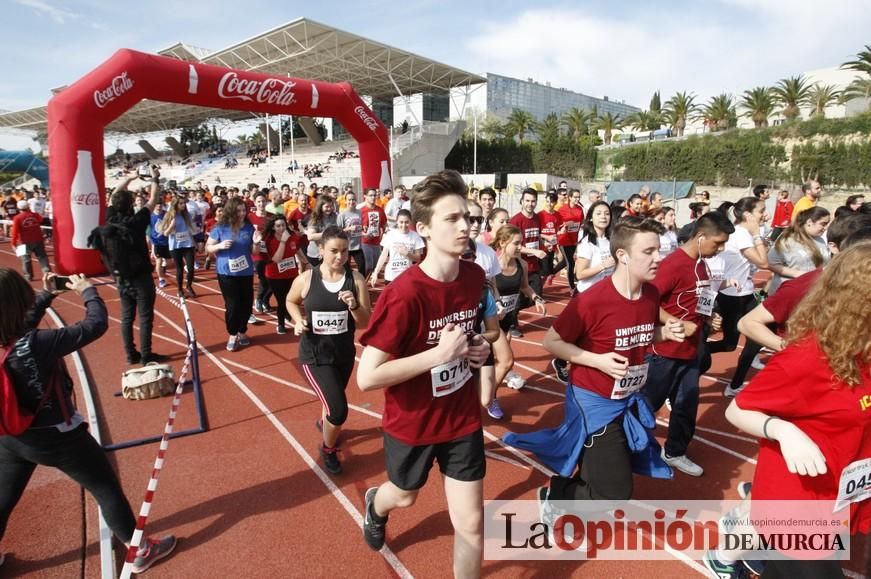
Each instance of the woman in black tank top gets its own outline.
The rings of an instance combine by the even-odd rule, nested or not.
[[[295,334],[300,336],[299,356],[303,371],[324,406],[321,418],[315,422],[324,435],[320,451],[326,470],[332,474],[341,473],[341,465],[336,454],[339,433],[347,417],[347,401],[345,390],[353,369],[355,358],[354,334],[357,327],[367,325],[371,313],[369,297],[364,278],[348,267],[348,237],[336,226],[326,228],[319,242],[321,264],[296,278],[287,297],[287,308],[294,323]]]

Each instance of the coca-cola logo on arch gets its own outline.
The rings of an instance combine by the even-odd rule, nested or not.
[[[124,94],[134,86],[134,81],[127,76],[127,72],[125,71],[113,79],[111,84],[107,88],[94,91],[93,97],[97,107],[103,108],[112,101]]]
[[[89,192],[87,193],[73,193],[71,196],[71,204],[76,205],[94,206],[100,204],[98,193],[94,192]]]
[[[363,106],[357,106],[354,110],[368,128],[373,131],[376,131],[378,126],[378,120],[374,117],[368,114]]]
[[[227,99],[239,99],[244,101],[288,106],[296,102],[294,90],[296,83],[287,79],[270,78],[262,81],[251,79],[240,78],[236,72],[228,72],[222,76],[218,86],[218,96]]]

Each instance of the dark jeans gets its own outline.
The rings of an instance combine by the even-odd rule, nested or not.
[[[699,399],[699,382],[698,359],[686,360],[674,359],[648,354],[645,359],[649,364],[647,381],[644,387],[644,393],[654,412],[658,411],[668,398],[671,402],[671,412],[669,420],[668,435],[665,445],[665,453],[671,457],[686,455],[687,448],[694,435]]]
[[[360,249],[349,251],[349,257],[353,259],[357,267],[358,272],[365,278],[367,277],[367,266],[364,253],[361,247]],[[371,264],[373,268],[375,264]]]
[[[141,354],[143,358],[147,357],[151,352],[155,297],[156,293],[152,277],[150,273],[128,280],[118,279],[118,288],[121,305],[121,331],[124,348],[129,357],[137,351],[133,338],[133,324],[138,309],[139,318]]]
[[[275,295],[277,303],[277,315],[279,327],[285,327],[285,322],[290,318],[286,306],[286,299],[293,281],[293,279],[270,279],[268,280],[272,293]]]
[[[737,326],[739,319],[756,307],[757,301],[753,295],[741,296],[730,296],[719,293],[717,299],[721,315],[723,319],[722,323],[724,339],[719,341],[708,342],[709,353],[732,352],[737,348],[740,335]],[[731,388],[736,389],[742,385],[752,362],[761,349],[761,345],[747,338],[743,349],[739,357],[736,368],[731,381]]]
[[[834,579],[844,577],[840,562],[831,560],[804,561],[800,560],[771,560],[765,562],[765,569],[761,577],[763,579]]]
[[[5,436],[0,438],[0,539],[4,535],[10,514],[19,501],[37,465],[49,466],[59,469],[93,495],[102,510],[108,525],[119,540],[129,544],[134,531],[136,520],[104,451],[88,432],[85,424],[69,432],[63,433],[54,428],[29,429],[19,437]]]
[[[51,272],[51,269],[43,241],[38,243],[25,243],[27,252],[26,255],[20,257],[23,269],[28,280],[33,279],[33,270],[31,258],[31,254],[35,255],[39,263],[43,273]]]
[[[570,245],[568,246],[560,246],[564,260],[555,268],[553,273],[556,274],[564,268],[567,268],[567,275],[570,289],[575,289],[577,279],[574,277],[575,262],[574,258],[576,250],[576,245]]]
[[[257,293],[256,302],[261,304],[266,308],[273,293],[272,285],[266,276],[265,272],[268,261],[265,259],[260,261],[255,261],[256,270],[258,278],[258,291]]]
[[[172,255],[175,266],[176,276],[176,285],[180,291],[182,287],[183,267],[186,272],[186,288],[192,289],[194,274],[195,249],[191,247],[189,248],[179,248],[172,250]]]
[[[233,336],[239,333],[246,333],[249,318],[251,314],[254,300],[253,285],[253,275],[245,276],[234,276],[218,274],[218,279],[221,292],[225,302],[225,324],[228,335]]]
[[[551,476],[549,500],[627,500],[632,497],[633,479],[631,464],[631,455],[623,427],[623,415],[607,425],[604,431],[593,433],[588,437],[578,461],[578,471],[574,477]],[[577,403],[567,398],[566,403]]]

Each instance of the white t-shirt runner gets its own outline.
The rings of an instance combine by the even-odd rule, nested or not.
[[[589,267],[598,267],[608,255],[610,257],[610,241],[603,236],[597,236],[596,244],[591,243],[586,235],[578,244],[575,258],[583,258],[589,261]],[[613,273],[613,268],[608,268],[589,278],[577,281],[577,291],[582,292],[593,286],[597,282]]]
[[[383,236],[381,242],[381,247],[388,252],[388,257],[385,269],[385,281],[392,281],[402,273],[412,266],[412,262],[410,258],[401,255],[397,250],[402,247],[407,251],[412,251],[421,250],[425,247],[425,243],[421,237],[415,232],[402,233],[395,229],[390,229]]]

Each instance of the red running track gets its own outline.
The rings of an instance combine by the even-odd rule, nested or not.
[[[359,392],[353,379],[347,390],[351,411],[340,441],[344,474],[331,478],[318,465],[319,434],[313,424],[321,405],[298,368],[296,336],[277,336],[273,316],[257,315],[263,322],[250,329],[253,345],[231,354],[224,349],[223,305],[214,272],[197,272],[197,299],[187,301],[201,347],[199,362],[210,431],[171,441],[146,532],[152,534],[174,533],[181,539],[174,555],[148,572],[149,577],[388,577],[393,575],[439,578],[451,575],[452,532],[438,475],[434,473],[414,507],[391,514],[386,552],[370,552],[361,538],[362,497],[366,489],[385,480],[380,422],[383,394]],[[0,549],[9,554],[0,576],[99,578],[100,568],[95,502],[57,471],[40,467],[13,515]],[[525,431],[561,422],[563,386],[552,376],[550,357],[540,345],[546,329],[568,300],[568,288],[563,280],[545,290],[549,318],[525,313],[521,317],[524,337],[513,342],[518,372],[528,380],[528,387],[518,392],[502,387],[498,393],[507,418],[499,423],[484,416],[488,457],[485,499],[533,499],[535,489],[548,481],[533,459],[524,459],[495,442],[508,429]],[[635,477],[636,500],[737,498],[734,483],[752,478],[757,446],[724,420],[723,380],[730,377],[737,355],[716,354],[711,372],[703,379],[697,436],[689,455],[706,469],[703,477],[693,478],[677,472],[672,482]],[[114,396],[120,387],[119,377],[125,366],[118,322],[120,307],[114,288],[99,288],[113,318],[107,335],[81,352],[92,383],[105,444],[161,434],[171,398],[133,402]],[[548,562],[484,561],[484,575],[497,577],[569,576],[574,577],[700,577],[704,571],[699,562],[676,559],[672,561],[560,561]],[[114,452],[110,456],[135,513],[139,510],[158,446],[153,444]],[[158,296],[153,349],[170,355],[179,368],[185,355],[182,313]],[[67,323],[78,321],[84,310],[74,293],[56,298],[54,307]],[[185,392],[175,430],[196,427],[193,396]],[[865,545],[857,539],[847,569],[859,577]],[[0,265],[17,268],[17,260],[8,244],[1,244]],[[115,547],[118,569],[122,566],[123,549]]]

